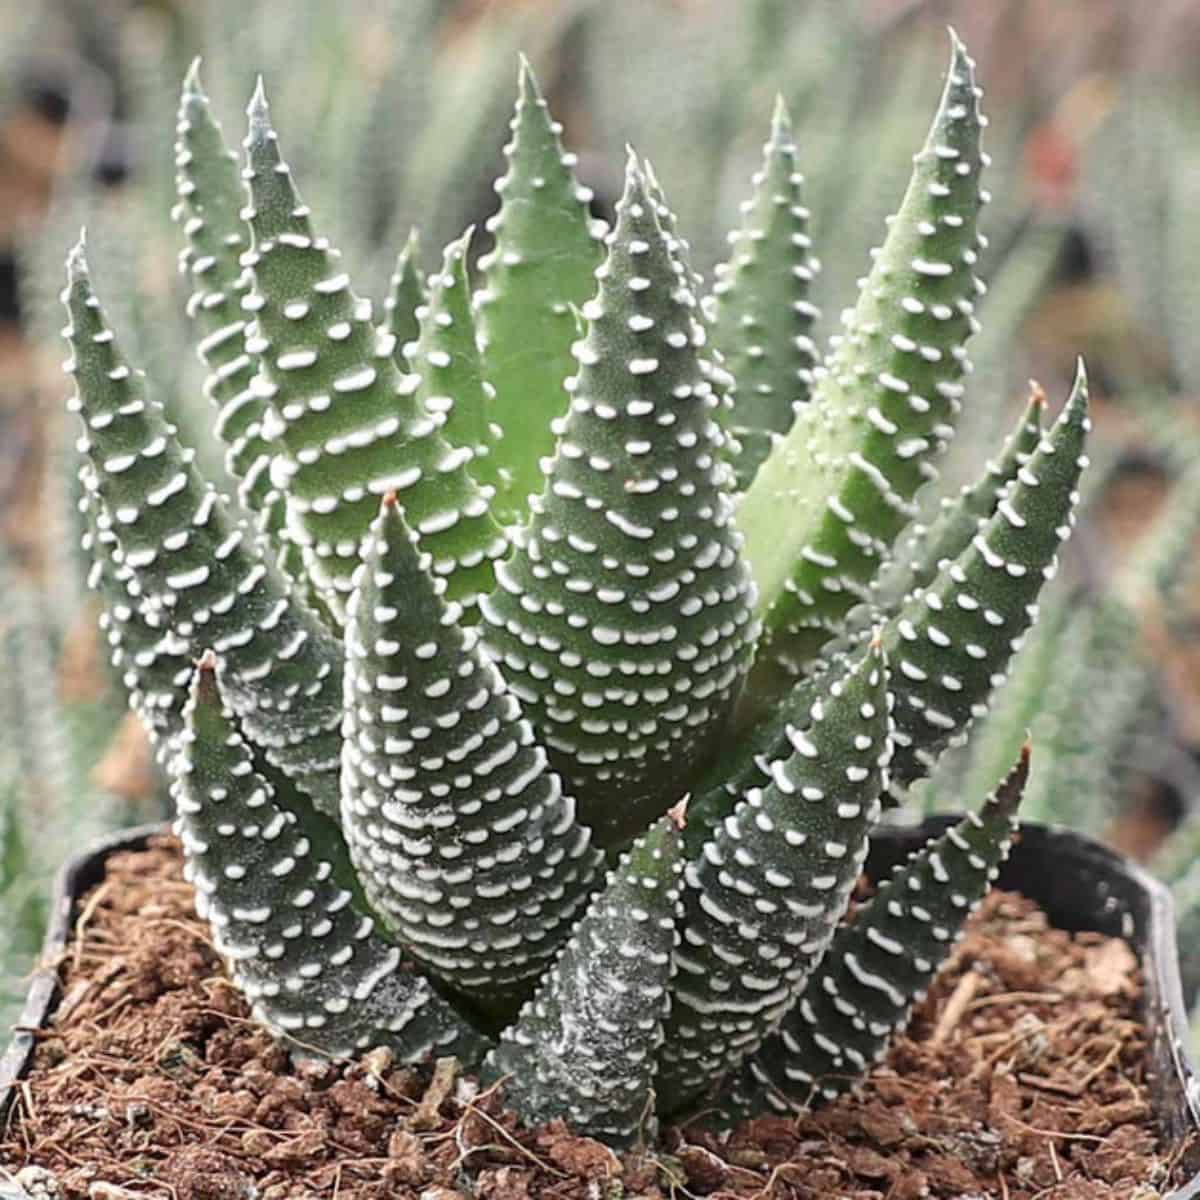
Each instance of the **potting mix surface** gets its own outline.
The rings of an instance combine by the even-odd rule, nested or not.
[[[86,899],[62,965],[63,997],[52,1025],[43,1035],[0,1149],[0,1165],[36,1195],[115,1200],[136,1196],[185,1200],[379,1200],[410,1196],[417,1200],[612,1200],[736,1196],[767,1200],[1150,1200],[1168,1190],[1184,1147],[1165,1143],[1154,1126],[1144,1074],[1145,1035],[1137,1017],[1140,981],[1136,956],[1121,940],[1052,930],[1038,907],[1018,896],[996,892],[972,919],[966,935],[904,1035],[857,1093],[800,1118],[765,1117],[744,1123],[726,1141],[696,1128],[668,1128],[655,1151],[619,1154],[556,1123],[526,1129],[504,1110],[503,1096],[447,1069],[397,1067],[380,1050],[350,1065],[292,1065],[281,1047],[252,1021],[194,912],[176,841],[161,837],[146,851],[111,856],[106,879]]]

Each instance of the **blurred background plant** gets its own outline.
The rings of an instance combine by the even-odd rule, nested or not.
[[[250,6],[238,0],[45,0],[0,6],[0,655],[5,671],[0,706],[0,1020],[6,1024],[39,939],[53,867],[99,831],[165,814],[164,791],[110,669],[84,580],[62,397],[58,301],[63,253],[86,221],[94,270],[128,351],[164,384],[172,416],[214,475],[222,470],[187,330],[170,167],[178,84],[193,57],[203,55],[207,88],[232,140],[256,72],[264,73],[306,197],[325,214],[359,289],[380,301],[411,226],[420,227],[424,269],[433,269],[448,238],[491,215],[521,50],[533,60],[601,217],[609,214],[628,140],[653,163],[673,199],[696,266],[709,278],[758,155],[776,91],[789,101],[804,164],[817,256],[818,342],[832,332],[903,185],[944,65],[944,24],[954,23],[978,60],[990,118],[989,292],[960,432],[927,509],[970,477],[1013,422],[1031,375],[1061,395],[1081,350],[1101,394],[1083,527],[975,752],[948,760],[920,798],[926,811],[958,808],[963,789],[981,795],[1029,727],[1039,747],[1026,817],[1067,823],[1109,839],[1173,879],[1193,944],[1200,945],[1200,786],[1200,592],[1193,563],[1200,508],[1200,352],[1190,326],[1200,292],[1200,239],[1190,218],[1200,197],[1200,97],[1189,67],[1200,47],[1200,14],[1188,0],[1162,0],[1149,15],[1117,0],[852,0],[839,4],[766,0],[268,0]],[[1200,962],[1187,960],[1189,986],[1200,991]]]

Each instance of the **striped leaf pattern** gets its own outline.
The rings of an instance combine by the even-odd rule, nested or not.
[[[524,1120],[566,1119],[578,1131],[623,1146],[653,1139],[657,1120],[715,1101],[719,1118],[818,1102],[859,1079],[905,1022],[1008,850],[1028,764],[1023,760],[987,802],[913,857],[847,925],[843,921],[876,821],[983,712],[1032,622],[1075,514],[1089,418],[1083,368],[1061,416],[1047,427],[1040,392],[977,483],[944,502],[928,528],[915,524],[919,491],[954,429],[975,321],[982,121],[971,59],[953,38],[949,79],[909,187],[841,333],[819,365],[811,339],[813,259],[798,151],[780,104],[727,262],[708,296],[659,179],[631,150],[614,228],[604,241],[531,70],[524,61],[491,247],[473,281],[471,229],[448,244],[435,273],[422,279],[415,233],[402,248],[380,312],[356,294],[334,248],[320,235],[281,155],[261,84],[251,101],[240,177],[192,68],[181,97],[176,166],[192,310],[240,508],[201,475],[144,378],[124,360],[92,289],[82,244],[69,255],[66,300],[91,580],[107,606],[101,623],[130,698],[168,768],[197,902],[257,1016],[297,1053],[345,1057],[382,1044],[404,1063],[450,1053],[497,1081]]]

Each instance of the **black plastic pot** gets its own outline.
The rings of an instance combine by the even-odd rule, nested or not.
[[[108,857],[117,851],[144,849],[150,836],[167,832],[167,826],[153,824],[120,831],[95,842],[87,849],[67,861],[60,869],[55,881],[48,927],[39,959],[31,975],[30,988],[10,1042],[0,1061],[0,1129],[7,1133],[11,1120],[19,1082],[28,1070],[32,1059],[37,1031],[47,1027],[59,997],[58,966],[76,919],[81,898],[104,878]]]
[[[1156,1115],[1169,1136],[1188,1146],[1182,1161],[1194,1177],[1162,1200],[1200,1200],[1200,1078],[1187,1050],[1188,1028],[1178,970],[1173,907],[1166,888],[1134,864],[1088,838],[1056,828],[1026,826],[997,884],[1037,901],[1055,926],[1070,931],[1090,930],[1127,939],[1141,958],[1145,983],[1143,1019],[1149,1034],[1149,1076]],[[11,1121],[19,1082],[30,1066],[37,1030],[47,1026],[58,998],[56,966],[68,940],[82,895],[103,879],[107,857],[117,851],[142,848],[162,826],[145,826],[107,838],[66,864],[58,877],[53,910],[41,960],[11,1044],[0,1062],[0,1126]],[[912,829],[886,829],[875,835],[867,872],[877,878],[950,823],[952,818],[936,818]]]

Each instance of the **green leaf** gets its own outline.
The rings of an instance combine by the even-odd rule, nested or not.
[[[422,964],[490,1009],[501,1007],[544,971],[585,902],[601,860],[586,829],[574,821],[574,807],[495,666],[484,655],[475,629],[460,627],[461,606],[443,602],[444,583],[429,576],[429,556],[419,552],[393,498],[386,499],[364,549],[364,564],[348,611],[345,742],[342,773],[342,822],[358,870],[372,902]]]
[[[794,676],[814,657],[877,572],[897,535],[913,516],[915,492],[934,474],[933,461],[951,437],[967,363],[964,346],[976,326],[973,303],[983,289],[973,273],[978,251],[977,214],[984,197],[979,186],[981,117],[971,61],[955,38],[949,77],[925,147],[916,157],[908,190],[841,335],[817,373],[811,403],[802,409],[790,434],[775,447],[739,506],[738,520],[759,589],[759,610],[766,622],[766,641],[758,654],[764,670],[756,675],[769,694],[780,687],[775,672]],[[781,523],[781,510],[796,515]]]
[[[810,285],[821,267],[811,252],[808,209],[804,206],[803,177],[798,170],[791,121],[781,96],[777,98],[762,170],[753,177],[754,196],[742,205],[742,228],[730,234],[731,253],[728,262],[717,267],[714,288],[713,342],[738,385],[727,425],[741,449],[733,461],[739,490],[748,488],[774,444],[790,429],[798,409],[809,397],[818,352],[809,334],[820,312],[809,300]]]
[[[1048,636],[1042,636],[1041,623],[1016,660],[1005,693],[976,738],[964,786],[975,786],[986,766],[1014,745],[1017,720],[1030,730],[1038,743],[1038,767],[1027,790],[1024,811],[1028,820],[1056,824],[1100,836],[1126,801],[1127,774],[1121,763],[1151,688],[1150,671],[1138,641],[1136,617],[1112,594],[1097,600],[1068,592],[1056,607]],[[1010,690],[1027,703],[1010,707],[1007,701]]]
[[[419,332],[416,342],[410,346],[410,362],[421,379],[418,395],[426,411],[441,422],[441,435],[462,458],[467,469],[489,501],[500,485],[500,468],[497,464],[497,428],[493,421],[494,388],[483,379],[468,277],[467,261],[473,230],[469,231],[446,247],[441,272],[431,277],[428,301],[418,310]]]
[[[697,855],[725,818],[751,787],[764,785],[768,778],[768,763],[786,752],[788,727],[806,728],[813,703],[819,698],[838,668],[829,669],[828,664],[825,670],[801,679],[769,716],[723,744],[721,752],[696,786],[689,802],[688,821],[684,836],[689,858]]]
[[[902,1030],[961,935],[964,922],[984,898],[1009,854],[1029,765],[1029,748],[1026,744],[1017,763],[977,813],[970,814],[896,868],[870,901],[856,912],[852,923],[841,925],[820,966],[809,978],[796,1004],[734,1079],[724,1106],[727,1113],[760,1113],[767,1107],[786,1113],[809,1107],[814,1098],[831,1099],[855,1084],[885,1053],[894,1035]]]
[[[922,795],[926,812],[959,811],[963,795],[977,795],[1004,770],[1032,730],[1037,735],[1039,764],[1031,785],[1027,786],[1024,807],[1026,818],[1030,812],[1029,802],[1045,768],[1048,755],[1046,728],[1032,729],[1056,673],[1065,671],[1069,663],[1063,652],[1074,654],[1079,646],[1072,628],[1075,608],[1081,598],[1074,591],[1053,584],[1039,603],[1038,617],[1011,660],[1004,685],[996,692],[987,714],[972,731],[968,745],[968,757],[961,774],[950,780],[942,768],[933,773]]]
[[[592,195],[573,176],[574,155],[564,154],[559,138],[560,126],[552,119],[529,64],[522,58],[511,142],[504,148],[509,170],[494,186],[501,199],[499,212],[487,221],[486,229],[495,236],[495,247],[479,261],[485,283],[477,298],[485,376],[496,389],[494,419],[500,429],[505,476],[493,507],[500,521],[507,523],[525,520],[530,496],[543,490],[542,460],[555,452],[551,422],[566,410],[569,399],[563,383],[576,370],[569,351],[576,335],[570,305],[580,306],[595,293],[594,273],[604,254],[587,205]]]
[[[1010,658],[1036,616],[1038,597],[1044,583],[1056,574],[1058,550],[1074,522],[1080,474],[1087,461],[1083,450],[1090,425],[1086,376],[1080,363],[1070,398],[1059,417],[1000,500],[995,514],[981,527],[966,550],[944,568],[929,588],[918,590],[883,631],[883,643],[894,666],[896,749],[891,775],[894,795],[926,774],[946,747],[965,734],[971,722],[985,712],[991,691],[1002,683]]]
[[[753,591],[732,520],[727,467],[718,459],[723,436],[713,416],[716,399],[699,360],[704,334],[686,273],[660,229],[639,163],[632,156],[608,258],[600,271],[600,293],[583,309],[590,331],[575,349],[581,365],[545,491],[534,502],[530,525],[518,533],[514,557],[497,568],[497,590],[483,602],[488,642],[548,751],[579,797],[583,817],[604,844],[618,844],[687,790],[687,781],[715,750],[714,737],[724,726],[747,668],[757,629],[751,614]]]
[[[1004,493],[1036,448],[1042,436],[1042,418],[1046,401],[1042,389],[1034,384],[1031,398],[1017,425],[1004,442],[998,460],[988,462],[977,482],[963,487],[957,496],[943,498],[936,518],[929,525],[915,524],[897,547],[894,555],[871,584],[868,600],[848,613],[841,633],[824,647],[821,658],[830,660],[852,652],[869,638],[873,629],[896,614],[915,591],[930,586],[945,562],[955,560],[967,547],[984,522],[995,513]],[[1011,762],[1017,743],[1010,747],[986,779],[992,780]]]
[[[1039,767],[1028,790],[1024,809],[1030,818],[1094,832],[1104,830],[1126,798],[1132,757],[1130,752],[1153,705],[1154,675],[1137,635],[1142,619],[1163,620],[1170,631],[1173,591],[1191,562],[1190,550],[1200,519],[1200,470],[1188,469],[1176,480],[1164,509],[1099,597],[1082,590],[1058,594],[1016,660],[1008,686],[974,739],[965,779],[976,782],[1016,743],[1024,729],[1032,728],[1039,744]]]
[[[256,285],[246,301],[256,317],[247,349],[262,358],[268,378],[256,381],[256,391],[271,403],[279,419],[274,433],[283,451],[272,464],[272,477],[288,494],[288,532],[303,548],[310,573],[338,619],[350,588],[360,543],[386,492],[401,492],[410,521],[434,557],[434,572],[448,579],[451,597],[470,604],[492,584],[492,561],[506,546],[463,462],[439,434],[440,419],[425,414],[416,396],[418,377],[402,375],[394,363],[391,337],[378,338],[368,301],[359,301],[327,240],[316,236],[279,152],[261,86],[250,104],[246,176],[252,196],[248,216],[255,244],[245,257]]]
[[[871,611],[892,614],[915,589],[927,587],[935,578],[943,562],[956,558],[967,548],[982,522],[993,516],[1004,493],[1036,449],[1043,435],[1043,418],[1046,406],[1045,392],[1035,384],[1015,429],[1005,439],[998,458],[988,462],[976,483],[964,487],[956,497],[943,499],[938,514],[928,527],[918,525],[904,542],[896,556],[884,569],[872,589]]]
[[[786,754],[768,764],[769,784],[751,789],[686,870],[678,969],[658,1077],[660,1111],[675,1112],[754,1051],[792,1004],[824,953],[845,910],[867,851],[869,833],[878,817],[891,745],[887,668],[877,642],[813,704],[807,728],[789,727]]]
[[[690,243],[679,234],[677,216],[667,203],[664,191],[649,160],[642,161],[646,184],[646,194],[652,205],[673,261],[689,284],[694,295],[698,297],[705,295],[704,279],[690,264]],[[732,394],[736,385],[734,378],[726,368],[722,354],[709,339],[706,349],[706,357],[701,358],[700,365],[703,376],[713,389],[715,395],[718,424],[723,426],[722,452],[726,461],[733,462],[740,452],[740,445],[729,431],[729,414],[732,410]],[[701,310],[706,322],[711,314],[702,301]]]
[[[202,336],[197,352],[209,371],[203,390],[219,411],[215,432],[228,446],[226,466],[232,476],[243,483],[239,497],[249,512],[263,514],[273,497],[268,471],[270,451],[261,434],[266,402],[250,390],[259,363],[244,348],[248,321],[240,305],[251,286],[240,265],[240,257],[250,246],[250,231],[240,216],[245,197],[235,154],[228,149],[200,82],[198,58],[185,76],[178,114],[176,150],[176,189],[178,201],[172,215],[181,225],[188,241],[180,263],[189,273],[193,289],[187,309]]]
[[[198,910],[211,924],[215,944],[260,1020],[302,1052],[342,1058],[385,1044],[404,1062],[416,1062],[432,1054],[456,1054],[470,1064],[483,1054],[484,1042],[405,960],[401,950],[375,933],[373,921],[356,907],[351,890],[339,883],[347,867],[334,825],[299,805],[282,803],[271,781],[259,772],[222,687],[218,690],[215,655],[203,656],[191,687],[181,751],[175,761],[175,796],[189,879],[196,885]]]
[[[251,232],[241,216],[245,195],[235,155],[228,149],[200,82],[198,58],[193,62],[182,87],[176,142],[176,187],[178,202],[172,215],[182,224],[189,245],[180,257],[194,284],[187,311],[204,335],[197,349],[209,372],[203,391],[219,410],[214,431],[226,446],[225,467],[237,484],[238,500],[263,540],[264,550],[303,593],[306,601],[327,619],[327,613],[308,581],[300,548],[286,537],[286,501],[271,481],[270,468],[275,449],[266,436],[270,408],[255,380],[263,365],[245,349],[249,323],[241,304],[251,290],[251,276],[241,268],[241,256],[250,246]]]
[[[890,771],[890,798],[900,801],[906,788],[926,775],[943,751],[965,734],[972,721],[986,711],[990,695],[1001,682],[1014,650],[1035,618],[1040,587],[1055,574],[1058,548],[1073,522],[1086,433],[1090,427],[1086,381],[1081,363],[1070,399],[1055,426],[1040,438],[1036,452],[1017,469],[987,522],[970,515],[965,507],[992,494],[990,483],[966,491],[950,509],[911,568],[914,582],[925,577],[928,563],[936,562],[937,573],[927,587],[918,587],[883,621],[881,638],[893,667],[891,687],[896,699],[896,751]],[[688,836],[716,826],[750,784],[766,782],[765,764],[785,751],[788,724],[803,728],[810,704],[861,645],[860,633],[831,648],[819,670],[798,682],[764,719],[745,732],[725,762],[725,772],[713,771],[699,788],[691,812]],[[999,762],[982,788],[1010,761],[1016,746],[1005,741]],[[1014,463],[1022,458],[1026,435],[1022,430],[1009,445]],[[973,529],[956,558],[934,558],[957,545]],[[1003,562],[997,558],[997,549],[1010,557]]]
[[[389,281],[389,292],[384,304],[385,316],[381,329],[395,339],[392,353],[398,369],[404,372],[411,370],[405,349],[419,337],[417,311],[427,300],[420,269],[420,248],[418,232],[413,227],[397,258],[395,269]]]
[[[621,858],[540,987],[488,1057],[484,1074],[504,1077],[506,1098],[529,1124],[562,1117],[578,1132],[618,1146],[653,1136],[655,1054],[662,1041],[676,933],[682,863],[675,811],[656,822]]]
[[[85,527],[82,546],[92,564],[87,585],[98,593],[104,605],[99,624],[110,651],[112,665],[118,670],[130,707],[142,721],[160,765],[167,766],[176,740],[183,727],[183,709],[192,669],[187,642],[172,635],[164,626],[162,610],[151,606],[143,612],[141,586],[133,572],[121,564],[121,554],[112,518],[98,492],[97,472],[87,463],[80,471],[84,492],[80,505]]]
[[[98,522],[108,524],[116,538],[115,560],[138,579],[137,602],[145,619],[169,629],[171,653],[196,657],[204,647],[213,647],[228,663],[228,688],[247,733],[275,767],[302,788],[327,812],[336,812],[342,694],[340,648],[291,593],[287,581],[265,562],[247,530],[231,518],[225,500],[199,476],[157,403],[148,398],[143,377],[126,364],[92,289],[81,240],[68,259],[68,285],[63,297],[71,320],[65,332],[74,354],[66,369],[75,379],[75,396],[68,406],[82,418],[83,434],[79,444],[92,468]]]

